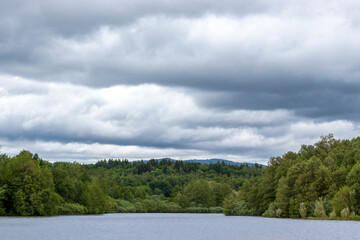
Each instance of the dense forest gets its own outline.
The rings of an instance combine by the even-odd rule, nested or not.
[[[313,145],[303,145],[298,153],[288,152],[281,157],[272,157],[269,162],[261,177],[253,177],[245,180],[238,192],[227,197],[224,202],[224,213],[227,215],[253,215],[271,217],[312,218],[333,219],[360,219],[360,137],[349,140],[335,140],[332,134],[320,138],[322,139]]]
[[[103,160],[93,164],[84,164],[64,162],[58,162],[52,163],[42,160],[37,154],[33,154],[28,151],[22,151],[18,155],[11,157],[4,154],[0,155],[0,215],[35,216],[77,214],[97,214],[109,212],[115,212],[119,213],[126,212],[162,212],[219,213],[223,212],[223,204],[225,197],[236,193],[247,179],[255,179],[261,175],[264,169],[261,165],[247,166],[228,165],[224,163],[208,164],[192,163],[183,161],[157,160],[129,162],[128,160]]]
[[[0,215],[22,215],[95,214],[110,212],[136,212],[140,213],[153,212],[222,213],[229,215],[242,215],[275,217],[338,219],[360,219],[360,137],[349,140],[337,140],[330,134],[313,145],[303,145],[298,152],[288,152],[282,156],[271,157],[266,168],[256,164],[251,167],[244,165],[228,165],[224,163],[208,164],[194,163],[182,161],[156,160],[131,162],[127,160],[102,160],[94,164],[84,164],[64,162],[51,163],[43,160],[36,154],[24,150],[14,157],[0,154]]]

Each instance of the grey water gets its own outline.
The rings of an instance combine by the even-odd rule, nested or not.
[[[192,239],[199,240],[237,240],[241,239],[252,240],[263,240],[272,239],[276,240],[307,239],[325,240],[334,239],[360,239],[360,222],[350,221],[332,221],[310,220],[279,219],[256,217],[244,217],[240,216],[228,217],[221,214],[106,214],[102,215],[76,216],[36,217],[0,217],[0,240],[7,240],[73,240],[97,240],[101,239],[108,240],[129,239],[164,240],[188,240]]]

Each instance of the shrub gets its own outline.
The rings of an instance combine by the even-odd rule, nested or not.
[[[176,213],[181,212],[182,209],[181,208],[179,205],[173,202],[167,202],[166,204],[167,208],[167,212],[170,213]]]
[[[307,215],[307,210],[305,205],[306,204],[302,202],[301,204],[300,202],[299,214],[300,212],[301,218],[305,219]]]
[[[209,208],[203,207],[189,207],[185,209],[184,208],[184,212],[191,213],[209,213]]]
[[[140,202],[135,202],[134,205],[136,213],[147,213],[147,208],[146,210]]]
[[[116,199],[115,201],[114,199],[115,204],[114,211],[120,213],[132,213],[136,212],[136,210],[135,206],[131,203],[129,201],[120,199]]]
[[[333,219],[334,218],[336,218],[336,212],[333,210],[329,215],[329,217]]]
[[[324,208],[322,199],[317,200],[319,201],[315,201],[314,212],[314,216],[318,218],[322,218],[327,216],[326,213],[325,209]]]
[[[209,213],[222,213],[223,212],[223,208],[221,207],[210,207],[209,209]]]
[[[58,209],[57,214],[64,215],[84,214],[86,214],[88,211],[85,206],[82,205],[77,203],[69,203],[65,202],[58,206]]]
[[[274,203],[271,203],[268,208],[263,214],[262,216],[267,217],[276,217],[275,207]]]
[[[350,216],[350,211],[348,207],[344,208],[341,212],[341,217],[345,219],[348,219]]]
[[[235,204],[235,211],[236,215],[248,216],[252,216],[256,214],[256,210],[250,207],[249,205],[246,201],[242,200],[241,201],[237,201]]]

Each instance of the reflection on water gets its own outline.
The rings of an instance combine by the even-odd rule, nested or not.
[[[328,221],[310,220],[276,219],[256,217],[227,217],[221,214],[107,214],[94,216],[68,216],[46,217],[0,217],[0,240],[49,240],[93,240],[104,239],[108,240],[117,239],[178,240],[189,239],[204,240],[219,239],[230,240],[234,239],[258,240],[277,239],[275,240],[308,239],[324,240],[333,239],[360,239],[360,222],[348,221]]]

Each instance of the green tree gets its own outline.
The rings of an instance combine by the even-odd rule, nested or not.
[[[279,181],[276,192],[276,199],[275,203],[279,208],[283,209],[284,213],[285,214],[287,215],[289,211],[290,201],[291,191],[287,183],[287,181],[285,177],[282,177]]]
[[[89,213],[93,213],[97,214],[106,212],[108,210],[109,204],[109,200],[108,198],[103,191],[99,182],[100,181],[94,181],[92,182],[87,184],[81,198],[81,203],[87,208]]]
[[[220,183],[222,184],[216,184],[213,190],[215,195],[215,205],[218,206],[222,206],[224,200],[226,196],[227,196],[232,193],[232,190],[229,184],[225,183]]]
[[[22,151],[21,153],[14,157],[7,160],[4,167],[4,181],[8,188],[8,200],[9,212],[12,212],[18,215],[50,215],[55,213],[49,210],[53,208],[48,205],[53,205],[54,189],[53,180],[51,171],[47,167],[46,165],[40,167],[40,160],[34,160],[31,153],[27,151]]]
[[[209,184],[207,181],[200,179],[192,181],[185,187],[184,192],[185,196],[191,201],[195,202],[196,204],[200,204],[207,207],[214,206],[215,202],[214,196]]]
[[[0,187],[0,216],[1,216],[6,214],[6,210],[5,206],[6,198],[7,186],[5,185],[1,186]]]
[[[336,193],[333,199],[332,204],[334,210],[337,216],[339,216],[341,215],[341,211],[345,208],[354,209],[354,204],[356,200],[354,191],[351,190],[348,186],[344,186]]]
[[[228,195],[224,200],[224,202],[223,204],[224,208],[223,213],[228,216],[230,216],[237,215],[236,208],[236,201],[235,197],[231,194],[232,195]]]
[[[354,165],[349,173],[346,178],[346,182],[348,186],[351,186],[357,183],[360,183],[360,163],[358,163]]]

